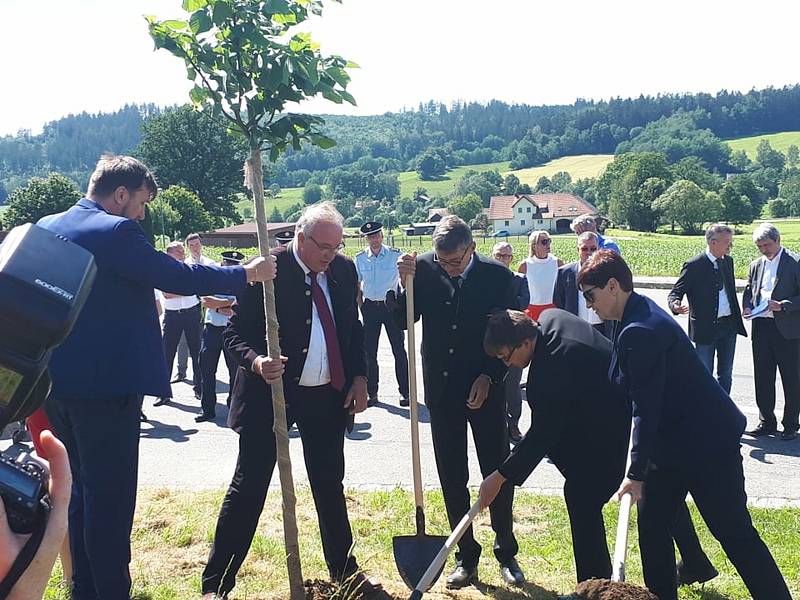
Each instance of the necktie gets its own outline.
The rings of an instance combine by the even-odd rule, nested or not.
[[[311,272],[311,289],[313,302],[316,307],[319,319],[323,329],[326,345],[331,382],[332,387],[339,391],[344,390],[345,380],[344,369],[335,325],[325,295],[318,282],[316,273]]]
[[[715,274],[717,282],[717,286],[718,290],[724,289],[723,259],[718,257],[716,260],[716,272]]]

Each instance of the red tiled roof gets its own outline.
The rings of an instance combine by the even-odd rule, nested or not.
[[[490,199],[489,217],[491,220],[500,219],[514,219],[513,207],[522,199],[526,199],[536,206],[541,212],[541,218],[574,217],[586,213],[595,213],[596,209],[592,204],[572,194],[557,193],[553,194],[535,194],[495,196]]]

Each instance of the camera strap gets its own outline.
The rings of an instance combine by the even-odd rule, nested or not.
[[[42,499],[39,509],[40,517],[37,521],[37,524],[28,541],[23,547],[5,578],[0,583],[0,600],[5,600],[14,586],[33,560],[42,542],[46,529],[51,505],[47,496]]]

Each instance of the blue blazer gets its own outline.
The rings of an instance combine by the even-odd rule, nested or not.
[[[689,470],[696,464],[707,463],[738,449],[739,442],[746,424],[745,417],[700,361],[689,339],[677,322],[650,299],[633,292],[625,307],[623,317],[617,326],[610,369],[610,379],[622,388],[632,403],[633,417],[633,442],[629,478],[642,481],[651,465]]]
[[[219,267],[185,264],[153,249],[138,222],[108,213],[94,201],[82,198],[76,205],[62,213],[45,217],[37,223],[44,228],[64,236],[92,253],[98,267],[93,288],[72,331],[63,344],[54,351],[50,364],[50,371],[53,382],[52,397],[59,399],[75,399],[109,397],[126,394],[170,396],[169,381],[155,303],[154,288],[183,295],[223,293],[236,294],[244,290],[247,281],[243,267]]]

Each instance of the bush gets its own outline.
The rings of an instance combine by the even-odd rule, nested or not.
[[[44,216],[65,211],[81,199],[82,195],[73,181],[58,173],[54,173],[45,178],[33,177],[26,186],[15,189],[8,199],[8,205],[3,214],[2,224],[6,230],[25,223],[35,223]]]

